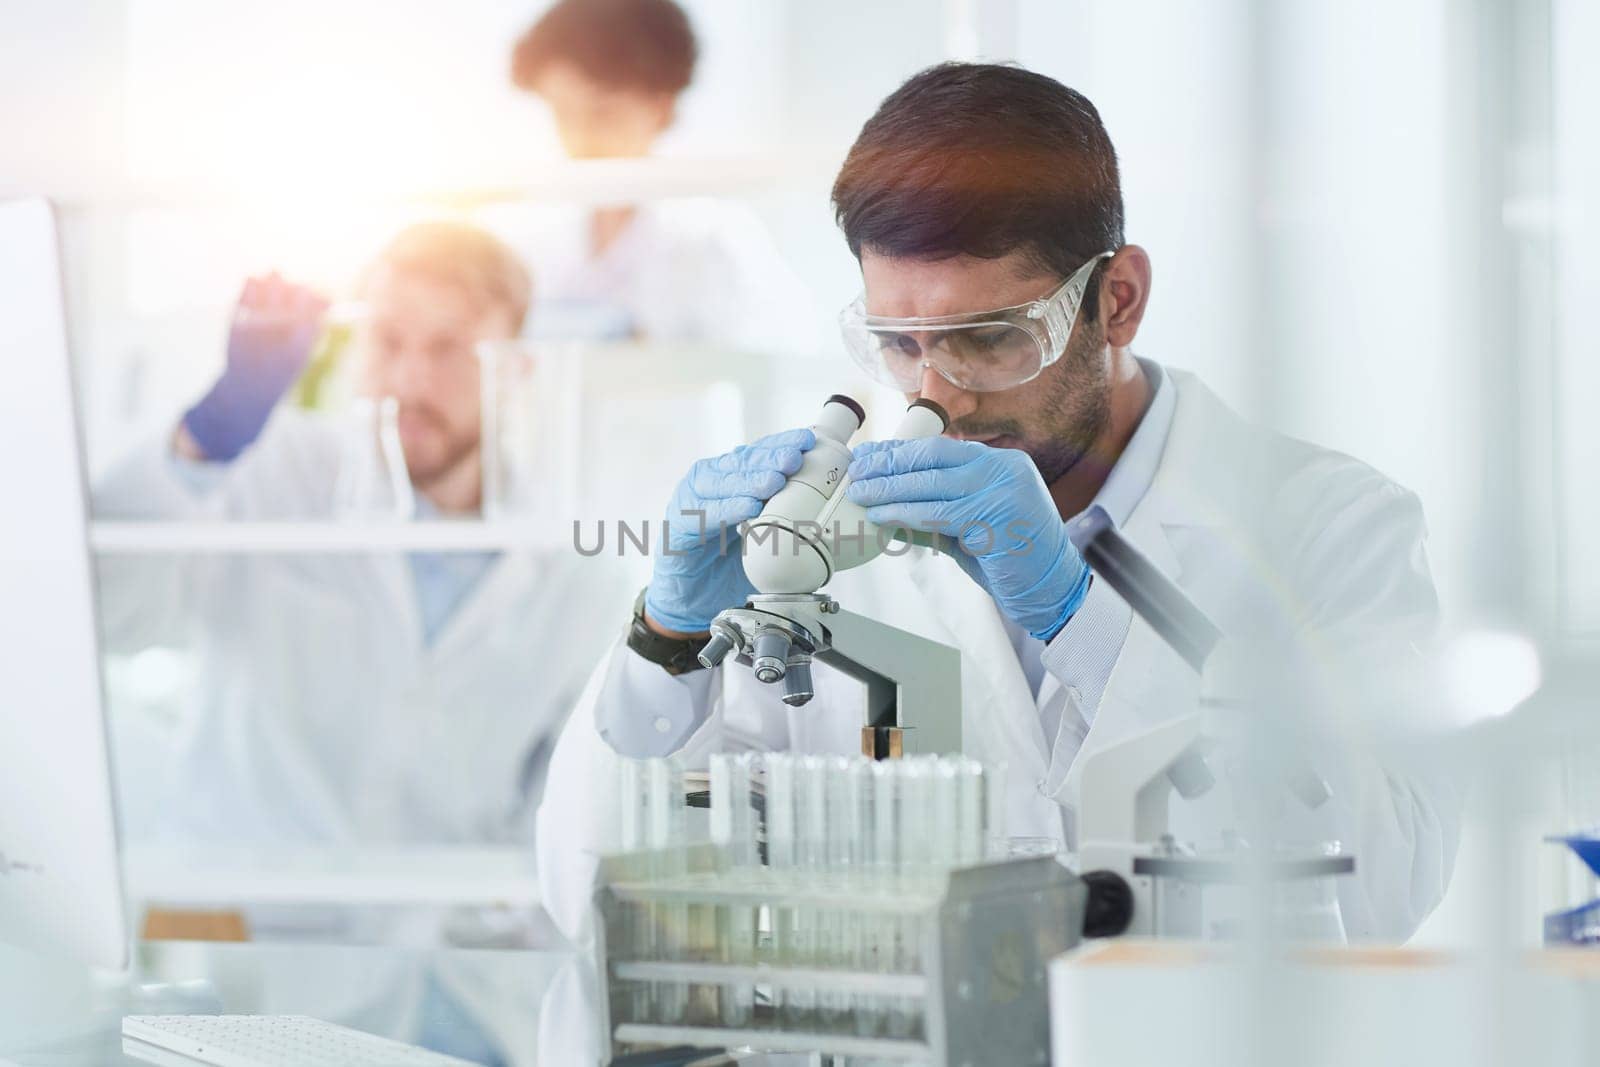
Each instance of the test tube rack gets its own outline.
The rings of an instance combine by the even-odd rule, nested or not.
[[[689,1046],[711,1050],[749,1048],[767,1052],[807,1052],[865,1060],[924,1063],[942,1067],[1048,1063],[1047,962],[1079,942],[1089,890],[1052,856],[997,860],[940,871],[890,892],[864,892],[861,886],[741,877],[727,846],[708,844],[618,854],[601,858],[594,895],[597,962],[605,992],[600,1001],[601,1045],[615,1058],[655,1048]],[[902,931],[902,951],[895,954],[830,953],[821,945],[839,930]],[[809,950],[798,959],[775,948],[774,928],[797,917],[811,925]]]

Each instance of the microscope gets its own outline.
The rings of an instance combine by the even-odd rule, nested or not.
[[[1050,1025],[1045,977],[1048,961],[1086,938],[1138,933],[1188,937],[1220,926],[1197,886],[1260,870],[1237,855],[1196,857],[1167,834],[1170,794],[1197,796],[1215,784],[1206,760],[1218,743],[1217,707],[1207,706],[1092,754],[1083,768],[1079,875],[1051,855],[975,854],[947,863],[924,847],[936,837],[956,841],[981,822],[985,836],[1004,820],[978,816],[977,792],[963,789],[960,760],[883,763],[786,753],[714,755],[702,795],[711,815],[711,844],[674,843],[670,815],[679,805],[667,760],[633,770],[624,808],[659,841],[602,858],[594,886],[596,968],[605,983],[597,1023],[609,1063],[634,1063],[658,1050],[745,1048],[933,1064],[1046,1062]],[[863,755],[880,760],[913,753],[954,754],[962,750],[959,651],[853,613],[820,590],[834,574],[885,553],[892,539],[846,499],[849,440],[864,421],[859,404],[836,395],[823,408],[802,467],[744,530],[744,567],[758,593],[714,618],[700,660],[709,668],[732,656],[796,708],[813,699],[812,662],[828,663],[865,683]],[[1092,568],[1203,676],[1207,692],[1238,693],[1218,629],[1103,518],[1092,516],[1069,531]],[[1273,854],[1269,879],[1293,882],[1286,901],[1321,919],[1330,875],[1351,870],[1349,857],[1285,860]],[[918,400],[895,432],[902,439],[942,434],[948,419],[937,405]],[[1328,800],[1326,783],[1292,764],[1271,771],[1310,807]],[[840,952],[842,930],[858,945]],[[1246,689],[1245,716],[1257,702]]]
[[[820,589],[837,573],[882,555],[895,540],[895,532],[867,522],[864,509],[846,499],[851,438],[866,419],[862,407],[848,396],[830,396],[812,427],[816,440],[799,470],[743,530],[743,568],[758,592],[743,606],[721,612],[710,625],[710,637],[698,659],[712,668],[731,655],[765,684],[782,686],[782,700],[791,707],[804,705],[813,698],[812,662],[826,663],[864,684],[866,700],[861,745],[863,754],[880,760],[912,754],[954,754],[962,750],[960,656],[956,649],[848,611]],[[892,439],[931,437],[943,433],[950,420],[938,403],[921,399],[910,404]]]
[[[1127,541],[1098,508],[1074,521],[1068,532],[1093,571],[1201,677],[1201,708],[1084,757],[1079,814],[1079,868],[1099,878],[1112,873],[1131,890],[1133,934],[1194,937],[1202,927],[1199,886],[1264,876],[1275,883],[1320,882],[1354,871],[1350,855],[1296,852],[1263,859],[1247,849],[1199,856],[1168,833],[1171,796],[1196,799],[1217,784],[1209,762],[1229,740],[1269,728],[1259,681],[1273,666],[1246,642],[1230,642],[1190,598]],[[860,405],[846,396],[830,397],[813,426],[817,441],[798,471],[744,530],[744,567],[757,591],[744,606],[719,613],[699,658],[708,668],[733,655],[764,684],[781,686],[784,703],[801,707],[813,698],[812,662],[821,661],[864,683],[867,695],[862,736],[862,754],[881,760],[915,753],[950,754],[962,751],[959,651],[851,612],[819,590],[839,571],[860,565],[885,552],[895,535],[866,521],[864,510],[847,500],[849,441],[865,419]],[[1314,811],[1331,797],[1329,786],[1306,762],[1291,757],[1285,765],[1249,771],[1269,790]],[[895,440],[935,436],[945,430],[949,418],[935,402],[913,401],[893,436]]]
[[[1260,680],[1271,669],[1259,652],[1240,642],[1229,642],[1202,610],[1121,535],[1104,513],[1095,508],[1071,524],[1069,535],[1099,579],[1108,582],[1142,620],[1192,667],[1201,680],[1201,707],[1085,757],[1080,790],[1079,865],[1082,870],[1116,873],[1132,890],[1132,915],[1126,932],[1135,936],[1196,937],[1220,927],[1214,917],[1207,921],[1205,891],[1264,882],[1274,888],[1277,910],[1294,910],[1294,927],[1285,932],[1322,940],[1344,940],[1330,879],[1354,873],[1355,857],[1324,848],[1274,851],[1269,857],[1235,845],[1222,852],[1200,855],[1168,833],[1170,797],[1198,798],[1217,784],[1206,758],[1238,732],[1267,729]],[[1292,757],[1266,773],[1258,765],[1250,771],[1268,791],[1285,793],[1309,811],[1319,808],[1333,796],[1329,785],[1309,764]]]

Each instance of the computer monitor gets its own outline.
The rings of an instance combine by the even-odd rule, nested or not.
[[[100,667],[94,583],[89,547],[86,478],[70,365],[56,219],[50,203],[42,199],[0,201],[0,481],[6,500],[0,507],[0,941],[109,968],[124,969],[128,951]]]

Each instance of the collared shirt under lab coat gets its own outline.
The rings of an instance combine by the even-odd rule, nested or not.
[[[131,652],[157,643],[194,647],[202,670],[193,734],[170,793],[171,831],[183,838],[218,841],[381,844],[527,841],[546,753],[593,660],[617,630],[630,596],[623,576],[605,562],[568,551],[516,551],[493,560],[429,642],[412,568],[402,553],[103,557],[98,568],[107,649]],[[198,497],[172,464],[165,438],[132,455],[97,486],[96,506],[103,517],[153,519],[316,520],[330,517],[343,439],[324,419],[280,410],[257,443],[232,465],[213,490]]]
[[[1123,534],[1231,635],[1251,635],[1266,617],[1289,620],[1298,639],[1321,653],[1345,648],[1409,659],[1431,639],[1438,608],[1422,547],[1425,530],[1417,499],[1359,461],[1251,426],[1228,409],[1191,374],[1167,370],[1174,410],[1154,478],[1122,523]],[[1013,836],[1048,836],[1075,846],[1079,779],[1086,754],[1197,707],[1198,682],[1188,665],[1130,612],[1126,627],[1102,626],[1086,642],[1115,645],[1114,667],[1098,702],[1085,701],[1084,656],[1046,652],[1043,663],[1052,678],[1034,692],[995,603],[950,560],[920,550],[843,573],[827,590],[850,610],[952,645],[962,652],[964,744],[970,755],[1008,767],[1007,828]],[[1442,896],[1452,866],[1457,832],[1456,797],[1442,782],[1386,766],[1368,753],[1330,748],[1318,765],[1335,798],[1295,822],[1305,839],[1336,839],[1357,855],[1357,873],[1339,884],[1344,923],[1352,939],[1407,938]],[[556,747],[547,799],[540,810],[540,867],[548,909],[571,936],[586,937],[593,853],[611,846],[616,809],[609,791],[617,756],[597,731],[598,708],[626,689],[629,653],[619,646],[596,672]],[[705,720],[675,752],[689,766],[702,765],[710,752],[741,747],[851,753],[859,748],[859,694],[850,680],[818,664],[814,701],[791,709],[740,667],[719,667],[720,683],[681,677],[636,713],[684,723],[699,719],[697,690],[710,702]],[[1191,841],[1217,831],[1216,797],[1173,802],[1173,829]],[[1078,619],[1114,618],[1116,593],[1097,581]],[[1057,701],[1057,726],[1047,736],[1041,702]],[[1385,666],[1368,658],[1362,666],[1378,674]],[[1340,681],[1318,675],[1331,691]]]

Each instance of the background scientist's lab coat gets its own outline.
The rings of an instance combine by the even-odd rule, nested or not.
[[[630,222],[602,253],[594,254],[590,230],[591,209],[549,204],[505,204],[483,209],[477,219],[525,257],[531,268],[537,300],[526,329],[530,336],[546,339],[707,343],[723,349],[814,356],[820,343],[811,298],[757,215],[745,204],[709,197],[681,197],[639,203]]]
[[[1362,650],[1364,676],[1373,679],[1390,669],[1373,651],[1405,670],[1436,625],[1437,604],[1422,548],[1425,529],[1418,500],[1359,461],[1249,426],[1190,374],[1167,372],[1177,391],[1171,426],[1153,481],[1122,522],[1122,531],[1159,569],[1177,581],[1227,634],[1248,636],[1275,615],[1326,668],[1306,680],[1341,717],[1349,708],[1338,649]],[[1102,582],[1095,582],[1080,617],[1098,616],[1103,625],[1079,640],[1113,642],[1116,658],[1100,701],[1088,707],[1071,671],[1075,656],[1058,657],[1034,690],[996,604],[948,558],[919,550],[842,573],[826,588],[844,608],[954,646],[961,651],[964,748],[978,759],[1006,764],[1008,835],[1052,837],[1075,849],[1078,783],[1086,753],[1197,708],[1198,683],[1193,671]],[[595,725],[626,709],[690,728],[697,708],[710,713],[674,754],[688,766],[703,766],[712,751],[755,749],[858,753],[861,691],[846,677],[818,663],[815,699],[801,708],[787,708],[744,667],[723,665],[720,679],[693,673],[674,680],[619,645],[597,670],[555,749],[549,782],[552,796],[596,789],[593,804],[540,811],[538,848],[546,908],[570,937],[587,938],[592,855],[615,846],[612,777],[619,758]],[[1446,783],[1416,768],[1398,769],[1350,746],[1325,744],[1314,761],[1334,796],[1313,813],[1295,809],[1283,833],[1300,842],[1337,840],[1357,857],[1356,875],[1338,880],[1342,915],[1351,939],[1403,940],[1442,897],[1453,862],[1457,833],[1457,799]],[[1172,829],[1180,839],[1214,847],[1221,830],[1233,826],[1223,788],[1194,801],[1172,800]],[[1047,738],[1045,722],[1060,723]]]
[[[631,595],[607,560],[558,550],[504,552],[494,559],[434,637],[427,643],[408,557],[402,553],[102,556],[99,569],[104,635],[108,652],[130,652],[156,644],[193,648],[201,662],[194,730],[167,799],[167,834],[196,842],[439,844],[528,841],[549,745],[582,686],[585,670],[617,631]],[[330,517],[343,440],[335,420],[280,409],[257,442],[228,468],[204,471],[215,484],[197,487],[195,473],[172,458],[165,436],[127,458],[96,486],[96,508],[101,517],[132,519],[306,520]]]

